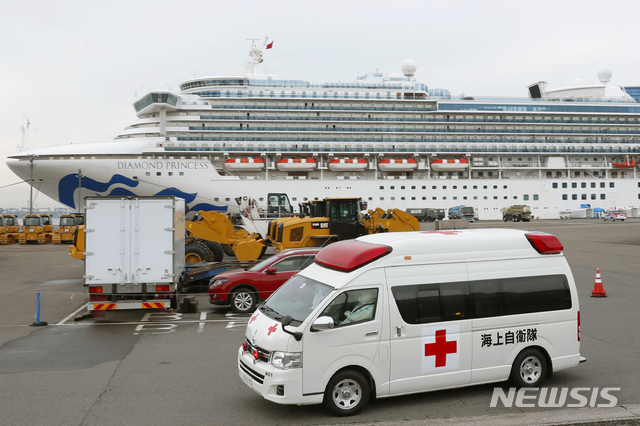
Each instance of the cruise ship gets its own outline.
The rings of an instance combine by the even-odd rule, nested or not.
[[[191,210],[239,211],[236,198],[245,195],[266,204],[269,192],[287,193],[293,204],[326,197],[362,197],[370,208],[448,208],[462,204],[476,208],[479,219],[501,219],[501,208],[516,204],[530,205],[534,218],[559,218],[559,212],[586,204],[603,208],[618,206],[629,208],[640,205],[640,183],[637,167],[640,143],[640,105],[624,88],[610,83],[611,71],[605,68],[598,71],[599,83],[587,85],[578,80],[570,87],[551,89],[545,81],[531,84],[519,98],[458,97],[415,80],[416,63],[408,58],[401,65],[402,74],[366,73],[351,83],[314,83],[302,80],[285,80],[259,71],[267,45],[253,42],[243,74],[194,78],[181,83],[179,93],[167,90],[151,91],[133,102],[137,119],[112,141],[93,143],[76,143],[20,152],[9,157],[8,167],[42,193],[72,208],[78,208],[86,195],[173,195],[183,197]]]

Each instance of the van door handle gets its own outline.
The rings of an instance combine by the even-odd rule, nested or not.
[[[378,334],[378,330],[372,330],[374,331],[370,331],[365,334],[365,337],[374,336]]]
[[[401,337],[402,335],[402,326],[397,326],[396,329],[396,335],[397,337]]]

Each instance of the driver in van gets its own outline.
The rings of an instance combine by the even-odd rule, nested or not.
[[[363,290],[359,292],[357,304],[350,310],[345,311],[344,314],[347,318],[341,324],[345,324],[362,321],[373,317],[377,295],[377,290]]]

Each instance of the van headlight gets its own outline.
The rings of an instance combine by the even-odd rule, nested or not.
[[[287,369],[300,368],[302,367],[302,353],[300,352],[296,353],[280,352],[277,351],[272,353],[271,358],[271,363],[274,367],[285,370]]]
[[[223,284],[229,281],[228,279],[222,279],[218,280],[214,280],[211,284],[211,285],[215,286]]]

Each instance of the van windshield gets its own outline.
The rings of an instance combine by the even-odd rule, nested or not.
[[[260,307],[260,311],[269,317],[278,320],[283,318],[288,315],[296,322],[301,323],[334,289],[333,287],[299,275],[295,275],[283,285]]]

